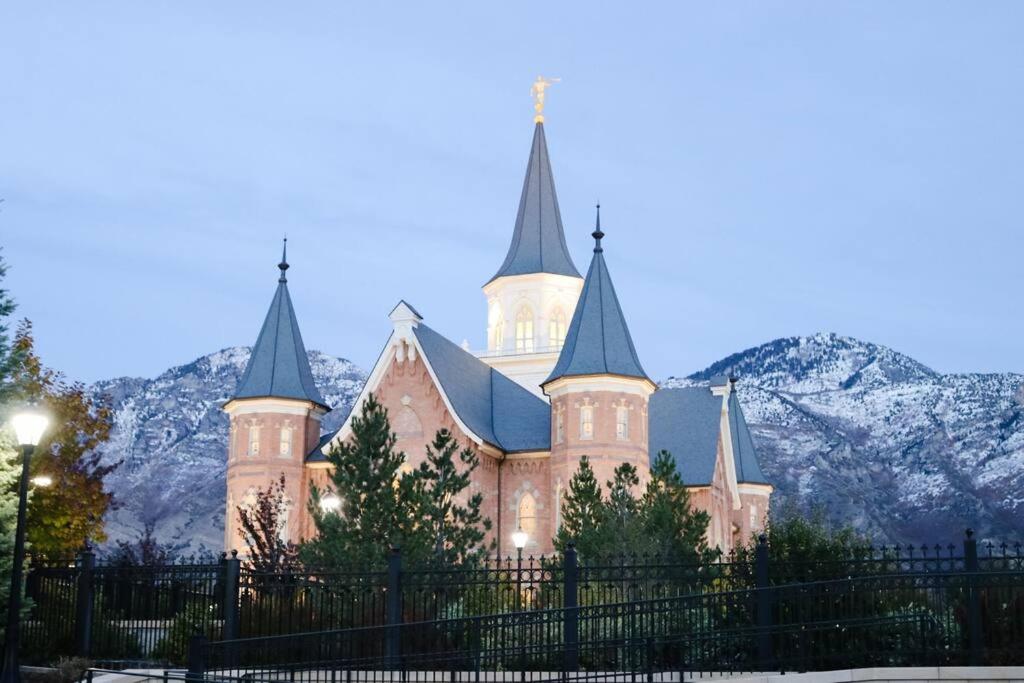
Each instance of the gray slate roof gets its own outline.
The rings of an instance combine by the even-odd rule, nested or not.
[[[567,250],[547,147],[543,124],[537,122],[535,130],[512,240],[505,261],[491,280],[504,276],[541,272],[580,277]]]
[[[673,456],[685,485],[710,485],[713,479],[717,450],[722,404],[722,397],[713,395],[707,387],[685,387],[658,390],[651,397],[649,407],[649,454],[652,464],[655,456],[662,450],[669,451]],[[729,408],[731,436],[734,447],[734,460],[738,483],[768,483],[760,469],[752,439],[735,392],[730,396]]]
[[[315,384],[301,336],[284,275],[287,265],[282,261],[282,274],[274,297],[244,373],[233,398],[277,397],[310,401],[326,408],[324,401]]]
[[[765,484],[769,483],[761,470],[751,435],[740,405],[737,393],[733,391],[730,397],[729,404],[730,429],[734,449],[737,483],[750,483]]]
[[[460,420],[479,437],[507,452],[550,450],[550,408],[547,403],[421,322],[413,331],[444,392]]]
[[[642,367],[636,352],[606,265],[598,237],[598,243],[562,349],[555,367],[545,383],[567,376],[608,374],[649,379]],[[595,236],[601,234],[599,226]]]
[[[722,398],[714,395],[706,387],[686,387],[684,388],[660,389],[652,394],[649,405],[649,454],[652,464],[656,455],[662,450],[671,452],[684,483],[688,485],[708,485],[712,482],[717,451],[722,404]]]

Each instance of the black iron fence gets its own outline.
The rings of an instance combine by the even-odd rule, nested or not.
[[[791,586],[828,579],[877,579],[893,589],[873,592],[894,600],[902,577],[919,581],[928,576],[1024,576],[1024,554],[1020,545],[979,545],[970,536],[959,546],[861,548],[845,556],[795,560],[762,544],[748,557],[731,557],[704,565],[677,564],[642,556],[621,557],[592,562],[577,562],[574,551],[552,558],[502,558],[477,567],[403,568],[401,554],[393,550],[383,571],[301,571],[262,573],[245,570],[236,557],[224,557],[219,564],[148,567],[98,566],[92,554],[83,552],[73,566],[34,568],[29,573],[26,590],[34,606],[24,625],[23,656],[29,662],[47,662],[66,655],[83,655],[102,662],[139,661],[184,664],[191,639],[196,632],[209,641],[232,641],[315,632],[377,633],[395,651],[403,624],[488,622],[510,614],[557,615],[561,621],[543,622],[544,616],[532,616],[519,626],[534,643],[534,630],[547,635],[536,642],[547,648],[555,635],[582,643],[614,642],[632,631],[618,617],[601,620],[586,618],[611,605],[657,605],[661,601],[705,599],[730,615],[728,623],[707,620],[707,614],[691,610],[686,618],[711,633],[726,630],[780,628],[798,623],[787,617],[791,602],[774,602]],[[999,603],[993,585],[983,595],[975,590],[976,599],[956,603],[967,623],[990,624],[990,632],[1019,633],[1021,602],[1017,591]],[[885,604],[871,597],[875,611],[857,618],[886,619]],[[800,613],[801,623],[816,623],[821,614]],[[580,620],[562,619],[579,609]],[[868,599],[861,582],[857,596]],[[642,618],[659,620],[657,610]],[[502,631],[503,643],[514,635]],[[677,637],[671,632],[650,637]],[[782,592],[762,590],[774,586]]]
[[[1024,664],[1024,571],[978,571],[887,574],[596,605],[591,605],[216,642],[195,640],[190,663],[192,674],[315,681],[413,680],[417,681],[494,680],[494,675],[514,673],[513,681],[598,677],[614,672],[678,675],[680,679],[708,672],[797,671],[885,666],[943,666],[973,664]]]

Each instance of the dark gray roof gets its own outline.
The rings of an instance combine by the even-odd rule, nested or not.
[[[713,479],[719,437],[722,403],[722,397],[714,396],[707,387],[686,387],[684,388],[660,389],[652,394],[649,404],[649,454],[652,464],[656,455],[662,450],[670,452],[674,458],[683,481],[688,485],[710,485]]]
[[[421,323],[413,331],[443,390],[459,419],[480,438],[507,452],[545,450],[550,450],[550,408],[547,403],[427,326]]]
[[[339,430],[335,430],[333,431],[322,434],[315,448],[306,455],[306,462],[327,462],[325,447],[332,440]]]
[[[751,435],[741,408],[737,393],[732,391],[729,401],[729,410],[730,428],[734,452],[736,474],[738,483],[746,483],[769,484],[761,470]]]
[[[599,235],[603,236],[599,225],[595,235],[597,242],[593,258],[558,360],[546,383],[565,376],[608,374],[649,379],[641,366],[604,260]]]
[[[275,397],[307,400],[327,408],[315,384],[288,291],[284,272],[288,265],[282,261],[278,287],[244,373],[233,398]]]
[[[713,477],[719,438],[722,397],[713,395],[707,387],[685,387],[659,390],[652,394],[649,405],[649,455],[652,462],[661,449],[671,452],[684,482],[688,485],[711,485]],[[755,448],[735,391],[729,398],[729,416],[737,483],[768,483],[760,469]]]
[[[567,250],[547,148],[543,125],[537,122],[535,130],[512,240],[505,261],[491,280],[503,276],[542,272],[580,277]]]

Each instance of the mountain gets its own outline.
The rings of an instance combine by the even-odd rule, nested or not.
[[[154,524],[157,537],[188,552],[219,551],[223,544],[223,524],[226,490],[225,475],[228,420],[221,407],[232,394],[243,373],[251,351],[250,347],[232,347],[200,358],[188,364],[170,369],[153,379],[123,378],[101,381],[89,387],[91,395],[109,397],[115,412],[112,438],[102,446],[103,461],[123,463],[107,478],[107,487],[114,492],[119,507],[108,515],[106,527],[110,542],[136,539],[146,523]],[[365,379],[364,372],[348,361],[311,350],[309,357],[314,377],[327,404],[335,407],[323,420],[324,429],[336,429],[346,417]]]
[[[1012,374],[944,375],[886,347],[831,334],[780,339],[730,356],[687,378],[668,378],[662,386],[698,385],[717,375],[736,375],[742,403],[766,474],[776,487],[775,509],[792,504],[805,511],[819,506],[837,523],[848,523],[882,541],[943,543],[958,539],[963,529],[971,525],[987,538],[1020,540],[1024,532],[1024,376]],[[104,460],[124,462],[107,480],[122,506],[108,516],[110,541],[135,538],[147,522],[154,523],[158,537],[194,551],[220,549],[224,511],[227,420],[220,408],[234,390],[249,357],[247,346],[226,349],[169,370],[154,379],[120,378],[91,385],[91,394],[109,396],[116,412],[112,439],[102,447]],[[335,429],[349,412],[366,375],[350,362],[314,351],[309,353],[315,379],[332,411],[324,420],[325,429]]]
[[[775,484],[774,508],[792,504],[803,510],[821,507],[836,523],[848,523],[877,539],[893,542],[946,542],[957,539],[968,526],[990,539],[1019,540],[1024,536],[1024,376],[1016,374],[940,374],[910,358],[885,347],[830,333],[781,339],[732,355],[684,379],[669,378],[663,386],[678,386],[705,382],[715,375],[736,375],[742,404],[766,475]]]

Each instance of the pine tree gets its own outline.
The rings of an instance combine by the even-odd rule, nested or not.
[[[601,555],[605,545],[603,536],[607,511],[602,493],[588,458],[582,455],[577,470],[570,481],[568,492],[564,498],[562,506],[562,523],[554,540],[555,547],[560,551],[564,551],[570,542],[575,543],[579,555],[586,558],[593,558]]]
[[[663,450],[656,456],[650,472],[651,476],[640,502],[640,512],[642,535],[646,545],[644,550],[679,563],[694,563],[711,559],[716,553],[708,548],[705,536],[710,516],[704,511],[696,511],[691,507],[689,495],[671,454]]]
[[[491,521],[482,517],[481,510],[483,496],[479,492],[465,496],[471,484],[471,476],[479,464],[478,455],[469,447],[459,450],[459,444],[447,429],[441,429],[436,434],[433,442],[426,450],[426,459],[415,472],[412,479],[416,490],[415,499],[423,505],[419,517],[421,523],[415,530],[415,546],[424,545],[428,547],[430,561],[445,564],[466,564],[478,562],[486,557],[487,549],[483,544],[486,532],[491,528]],[[465,498],[464,504],[459,501]]]
[[[4,428],[0,433],[0,605],[7,605],[10,597],[11,572],[13,567],[14,541],[18,505],[17,486],[21,472],[20,455],[11,429]],[[0,406],[4,407],[0,418],[6,426],[10,414],[15,407],[16,394],[14,383],[14,370],[19,360],[19,354],[12,348],[8,334],[10,317],[15,309],[15,303],[7,290],[0,287]],[[0,282],[5,277],[7,269],[6,264],[0,258]],[[3,632],[3,624],[0,624],[0,636]]]
[[[639,517],[640,507],[634,492],[639,485],[639,479],[636,468],[628,463],[623,463],[615,469],[613,479],[607,482],[609,495],[605,505],[604,527],[601,536],[603,542],[602,555],[621,555],[638,551],[638,535],[643,532],[639,527],[640,521]]]
[[[251,504],[238,505],[236,510],[245,543],[248,549],[246,563],[254,571],[269,573],[287,571],[295,565],[298,549],[296,545],[284,540],[287,508],[286,479],[283,472],[278,480],[256,491],[255,498]]]
[[[411,476],[402,476],[401,468],[406,459],[404,453],[395,449],[396,436],[391,430],[387,411],[371,393],[351,422],[352,437],[329,451],[326,458],[332,467],[330,490],[341,500],[338,510],[323,510],[318,503],[325,493],[313,486],[309,509],[317,529],[317,537],[303,546],[302,557],[307,563],[320,566],[381,565],[390,546],[404,547],[419,522],[419,499],[422,495]]]
[[[113,504],[113,495],[104,488],[103,478],[120,464],[104,465],[96,448],[109,437],[112,426],[112,411],[106,403],[94,400],[86,394],[84,384],[66,382],[62,374],[45,367],[34,351],[31,323],[24,321],[19,327],[14,343],[18,361],[14,369],[13,390],[19,401],[40,404],[50,417],[50,425],[35,453],[32,463],[32,476],[44,474],[52,479],[52,486],[34,489],[28,511],[27,536],[32,557],[63,560],[71,557],[88,542],[100,542],[106,539],[102,520]]]

